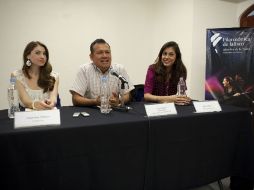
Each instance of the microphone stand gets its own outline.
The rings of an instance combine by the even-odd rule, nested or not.
[[[120,106],[115,106],[113,107],[112,105],[112,109],[114,110],[127,112],[128,111],[131,109],[133,108],[124,105],[124,94],[125,84],[127,84],[128,85],[128,89],[129,87],[128,81],[123,77],[115,72],[116,71],[111,70],[110,73],[118,78],[121,82],[120,97]]]
[[[131,110],[131,108],[124,105],[124,94],[125,84],[126,84],[128,85],[128,89],[129,87],[128,82],[120,78],[119,78],[121,82],[120,97],[120,107],[114,107],[113,109],[121,111],[125,111],[126,113],[130,108]]]
[[[125,85],[125,81],[121,80],[121,84],[120,97],[120,104],[121,102],[120,107],[124,107],[124,93]]]

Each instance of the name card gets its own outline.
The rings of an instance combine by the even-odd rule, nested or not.
[[[177,113],[174,103],[161,103],[159,104],[149,104],[145,105],[145,109],[148,117],[157,116],[161,116],[168,115],[177,114]]]
[[[27,111],[21,112],[15,112],[14,123],[14,127],[15,129],[27,127],[46,126],[56,125],[60,125],[61,121],[60,120],[60,112],[57,108],[53,110],[34,111],[25,112]]]
[[[193,102],[195,109],[197,113],[210,112],[217,112],[222,111],[221,108],[221,107],[218,101],[217,100],[214,100],[210,101],[195,101]]]

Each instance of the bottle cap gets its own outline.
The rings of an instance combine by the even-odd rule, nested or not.
[[[103,75],[101,78],[102,81],[106,81],[107,80],[107,76]]]
[[[16,77],[14,76],[13,75],[10,79],[11,84],[12,83],[16,83]]]

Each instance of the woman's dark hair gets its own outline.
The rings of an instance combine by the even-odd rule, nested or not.
[[[232,77],[228,76],[225,76],[224,78],[228,83],[229,81],[229,85],[232,86],[233,86],[233,81]]]
[[[22,69],[24,74],[30,79],[31,79],[31,77],[28,71],[30,67],[26,65],[27,60],[28,60],[27,56],[32,52],[35,47],[40,46],[44,47],[45,48],[46,62],[44,66],[40,67],[40,72],[38,82],[37,81],[39,88],[40,86],[43,90],[43,92],[52,91],[54,87],[55,82],[55,78],[54,77],[50,75],[52,71],[52,67],[48,60],[49,60],[49,53],[47,47],[42,43],[38,41],[33,41],[29,43],[28,43],[25,49],[24,48],[23,59],[23,65]]]
[[[167,73],[166,69],[162,62],[162,55],[165,49],[170,48],[170,47],[173,48],[176,54],[176,59],[172,67],[170,81],[171,82],[175,84],[178,82],[180,77],[183,77],[186,81],[187,75],[187,70],[185,66],[182,61],[181,54],[179,47],[177,43],[173,41],[171,41],[166,43],[161,47],[161,48],[157,58],[155,62],[154,66],[156,77],[158,81],[165,82],[167,78],[169,73]]]

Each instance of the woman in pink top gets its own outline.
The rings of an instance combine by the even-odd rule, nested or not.
[[[189,104],[191,100],[188,96],[180,96],[176,95],[177,91],[177,84],[181,76],[186,80],[187,75],[187,71],[182,61],[181,57],[181,53],[178,44],[172,41],[164,44],[160,50],[158,57],[154,64],[150,65],[147,72],[144,90],[144,99],[147,101],[163,103],[166,102],[173,102],[177,104]]]

